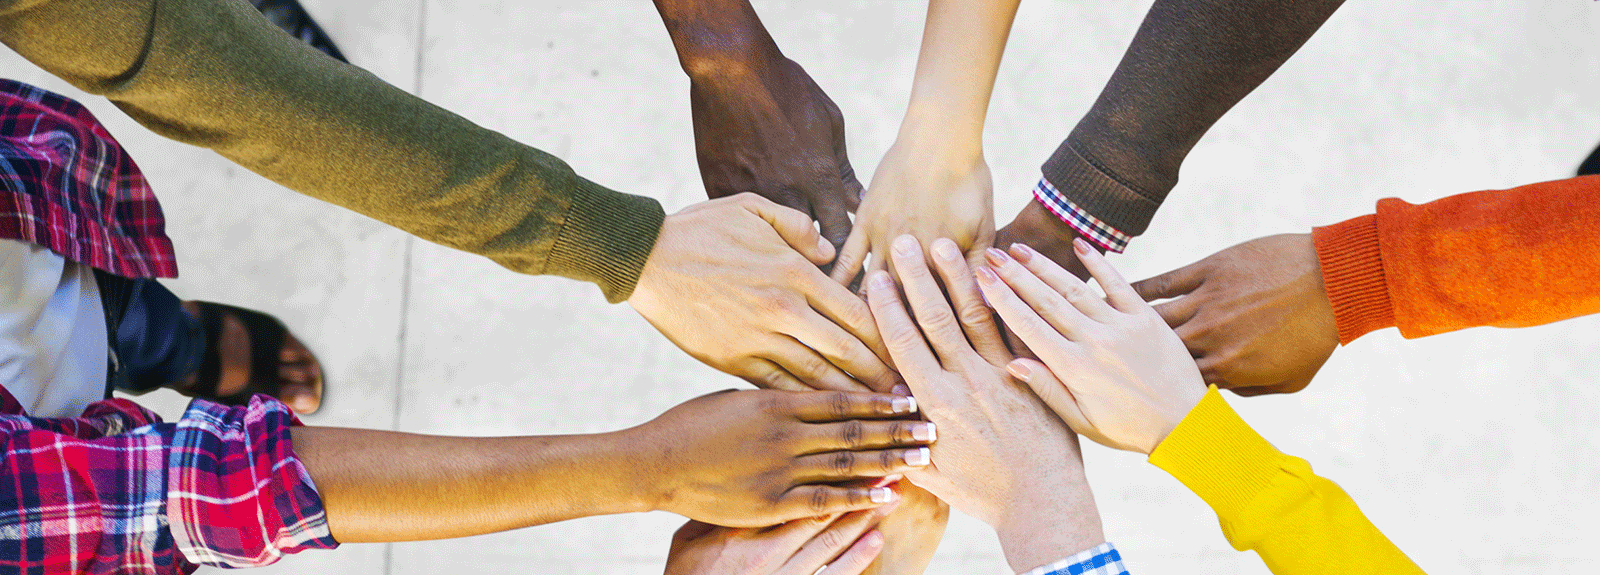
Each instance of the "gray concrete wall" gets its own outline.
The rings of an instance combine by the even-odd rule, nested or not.
[[[153,137],[98,98],[86,102],[136,156],[163,201],[183,268],[179,294],[259,307],[283,317],[320,355],[330,376],[326,407],[307,423],[471,435],[583,433],[630,427],[696,394],[740,384],[683,355],[625,306],[608,306],[589,284],[513,274],[481,258],[440,248],[346,211],[295,195],[207,152]],[[1600,140],[1600,7],[1592,2],[1367,2],[1347,4],[1284,68],[1215,127],[1190,156],[1178,187],[1147,233],[1115,261],[1129,277],[1147,277],[1259,235],[1301,231],[1371,211],[1378,198],[1397,196],[1412,201],[1565,177]],[[1584,318],[1529,330],[1478,329],[1407,342],[1388,329],[1340,350],[1309,389],[1296,395],[1230,401],[1266,437],[1345,487],[1379,527],[1424,568],[1438,573],[1593,572],[1600,568],[1596,546],[1600,355],[1596,318]],[[685,80],[650,2],[305,0],[352,60],[398,86],[569,161],[581,174],[619,189],[657,197],[673,212],[703,196],[693,157]],[[1086,109],[1117,62],[1149,2],[1024,2],[996,88],[986,138],[1003,223],[1023,204],[1040,164]],[[786,53],[806,67],[846,114],[852,159],[865,181],[895,134],[908,92],[925,4],[891,0],[875,2],[760,1],[756,6]],[[268,573],[414,574],[437,573],[632,574],[658,572],[677,516],[655,514],[594,518],[457,541],[345,547],[287,558]],[[1090,445],[1085,456],[1108,532],[1135,572],[1266,573],[1255,556],[1231,550],[1203,502],[1140,457]],[[958,513],[929,573],[1006,573],[1006,567],[990,530]],[[9,53],[0,57],[7,75],[83,97]],[[178,397],[152,399],[166,416],[180,412]]]

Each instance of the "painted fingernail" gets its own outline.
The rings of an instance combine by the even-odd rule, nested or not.
[[[885,487],[877,487],[869,490],[869,497],[871,502],[879,504],[884,504],[894,500],[897,496],[892,489]]]
[[[902,396],[910,396],[910,389],[906,384],[900,383],[892,387],[891,392],[892,394]]]
[[[925,422],[917,424],[913,424],[910,431],[913,439],[917,441],[930,442],[936,440],[937,436],[936,428],[934,422]]]
[[[931,451],[925,447],[907,450],[904,455],[905,464],[915,467],[922,467],[928,465],[931,459]]]
[[[1024,366],[1013,361],[1006,366],[1007,371],[1015,378],[1026,383],[1030,380],[1032,374],[1030,370]]]
[[[1001,266],[1010,261],[1010,257],[1000,250],[995,248],[988,248],[986,251],[986,258],[989,263],[994,266]]]
[[[888,289],[893,287],[892,280],[887,272],[879,270],[871,273],[869,279],[869,283],[873,288],[884,289]]]
[[[994,285],[998,283],[999,279],[992,269],[986,266],[978,266],[975,271],[975,274],[980,283],[983,283],[987,285]]]
[[[1080,254],[1086,254],[1092,250],[1092,248],[1087,241],[1081,238],[1075,238],[1073,243],[1075,251]]]
[[[916,238],[909,235],[901,235],[893,241],[893,248],[897,255],[904,256],[914,256],[919,248]]]
[[[908,395],[893,398],[891,402],[891,409],[894,414],[904,414],[915,413],[917,409],[916,399]]]
[[[1026,264],[1032,261],[1033,257],[1037,255],[1037,252],[1025,244],[1019,243],[1014,243],[1010,248],[1010,255],[1019,262]]]
[[[936,256],[943,260],[950,261],[957,261],[960,257],[960,251],[954,242],[948,239],[942,238],[935,241],[931,247]]]

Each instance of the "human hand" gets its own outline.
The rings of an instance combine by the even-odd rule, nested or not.
[[[1199,401],[1206,390],[1195,364],[1177,336],[1104,258],[1082,240],[1075,241],[1076,254],[1107,295],[1101,300],[1084,282],[1022,244],[1012,246],[1011,255],[994,249],[987,253],[990,266],[977,269],[978,282],[989,304],[1043,362],[1019,359],[1009,366],[1014,375],[1028,383],[1035,393],[1080,434],[1114,448],[1150,453]],[[893,354],[895,335],[890,334],[890,349]]]
[[[835,249],[821,237],[807,216],[749,193],[693,205],[667,218],[628,304],[688,354],[722,371],[742,377],[759,387],[792,390],[816,389],[889,391],[901,378],[884,362],[887,355],[865,303],[845,288],[833,282],[815,266],[832,261]]]
[[[900,504],[896,501],[875,509],[837,515],[799,519],[768,528],[725,528],[691,520],[674,534],[665,572],[669,575],[814,575],[825,572],[831,575],[859,575],[879,555],[885,542],[884,536],[873,528]]]
[[[982,156],[981,145],[968,145],[946,140],[932,134],[908,135],[904,130],[901,137],[880,162],[858,212],[855,228],[842,248],[830,274],[833,279],[844,284],[850,284],[862,270],[869,253],[877,253],[865,270],[893,269],[886,253],[893,238],[909,233],[925,245],[937,238],[953,238],[960,251],[976,255],[994,243],[992,176]]]
[[[1074,275],[1085,280],[1090,276],[1073,251],[1073,241],[1082,235],[1044,207],[1037,200],[1030,198],[1025,206],[1011,222],[996,232],[994,247],[1007,251],[1015,243],[1025,244],[1055,262]]]
[[[1004,366],[1010,357],[956,244],[946,239],[935,240],[932,249],[944,290],[931,274],[917,241],[909,235],[895,239],[892,256],[916,322],[907,314],[889,274],[875,271],[867,278],[868,300],[894,360],[926,416],[938,426],[940,441],[932,447],[933,465],[907,474],[909,479],[962,510],[997,528],[1013,567],[1028,568],[1103,542],[1097,514],[1084,474],[1076,434],[1025,386],[1007,376]],[[1093,523],[1076,529],[1046,529],[1066,517],[1093,518]],[[1017,552],[1017,548],[1042,549],[1036,553]]]
[[[950,506],[928,491],[907,481],[902,481],[894,485],[899,496],[897,509],[882,520],[876,529],[884,536],[884,546],[879,555],[865,571],[865,575],[921,575],[925,572],[943,537],[948,521]]]
[[[1306,387],[1339,344],[1336,320],[1325,288],[1314,243],[1309,234],[1285,234],[1256,239],[1225,249],[1191,265],[1132,284],[1134,289],[1147,301],[1176,298],[1154,306],[1156,311],[1175,330],[1195,360],[1205,381],[1245,396],[1294,392]]]
[[[698,163],[708,195],[713,199],[750,191],[817,219],[823,236],[835,246],[842,246],[852,227],[849,215],[859,206],[863,191],[846,154],[843,117],[836,105],[798,64],[773,51],[761,51],[737,63],[692,69],[690,98]]]
[[[914,399],[886,394],[810,391],[732,390],[703,396],[680,405],[649,422],[626,432],[639,450],[639,484],[652,485],[653,509],[668,511],[713,524],[734,527],[762,527],[795,519],[871,508],[887,503],[897,496],[887,487],[838,485],[858,480],[902,474],[927,464],[930,454],[926,446],[933,438],[932,426],[921,421],[892,420],[917,412]]]

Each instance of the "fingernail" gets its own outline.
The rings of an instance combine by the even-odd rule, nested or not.
[[[869,548],[881,548],[884,544],[885,539],[884,538],[880,531],[874,530],[862,537],[861,541]]]
[[[1092,250],[1092,248],[1088,242],[1081,238],[1075,238],[1073,243],[1075,251],[1080,254],[1086,254]]]
[[[871,502],[879,504],[883,504],[888,503],[896,498],[896,494],[892,489],[885,487],[877,487],[869,490],[869,497]]]
[[[896,254],[903,256],[914,256],[919,248],[917,240],[913,236],[907,235],[901,235],[894,240],[892,245]]]
[[[1015,243],[1010,246],[1010,251],[1013,258],[1020,262],[1025,264],[1030,262],[1037,253],[1036,251],[1022,243]]]
[[[1000,250],[991,247],[986,250],[986,260],[992,265],[998,267],[1006,264],[1010,259],[1010,257]]]
[[[904,460],[907,465],[918,467],[926,466],[931,461],[931,453],[929,449],[924,447],[908,450],[904,453]]]
[[[824,237],[818,236],[818,250],[823,253],[831,253],[833,249],[832,244]]]
[[[914,424],[911,428],[911,434],[914,440],[918,441],[929,442],[936,440],[937,434],[935,424],[931,422],[924,422],[919,424]]]
[[[881,270],[871,272],[869,279],[869,284],[876,289],[889,289],[893,287],[893,283],[888,273]]]
[[[902,383],[892,387],[891,392],[893,394],[901,396],[910,396],[910,389],[906,384]]]
[[[1031,371],[1021,364],[1013,362],[1007,364],[1006,369],[1012,376],[1023,382],[1028,382],[1031,377]]]
[[[915,398],[907,395],[905,396],[895,397],[891,402],[891,409],[894,414],[907,414],[917,412],[917,406]]]
[[[980,282],[989,285],[994,285],[998,283],[999,279],[992,269],[986,266],[978,266],[975,271],[975,274]]]
[[[933,251],[937,257],[947,261],[957,261],[960,257],[960,253],[955,243],[948,239],[942,238],[935,241],[932,246]]]

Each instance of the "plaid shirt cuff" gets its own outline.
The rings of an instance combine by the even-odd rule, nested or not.
[[[1120,253],[1124,251],[1132,237],[1120,231],[1084,210],[1069,200],[1046,179],[1042,177],[1033,190],[1034,198],[1056,216],[1088,240],[1111,252]]]
[[[1108,542],[1053,563],[1030,570],[1022,575],[1127,575],[1128,571],[1123,566],[1120,555],[1112,543]]]

